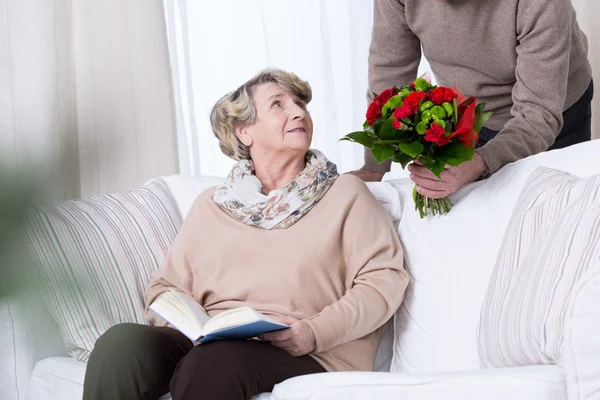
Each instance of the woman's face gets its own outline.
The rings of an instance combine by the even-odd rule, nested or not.
[[[313,130],[313,123],[304,103],[298,98],[276,83],[266,83],[254,88],[253,99],[257,114],[257,121],[252,125],[242,127],[236,132],[242,143],[249,147],[253,158],[258,155],[272,155],[284,153],[295,153],[303,157],[310,147]]]

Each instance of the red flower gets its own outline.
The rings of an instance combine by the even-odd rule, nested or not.
[[[445,136],[445,131],[438,123],[433,123],[430,128],[426,131],[424,139],[429,142],[435,143],[440,146],[444,146],[449,142],[450,138]]]
[[[451,89],[444,87],[438,87],[430,92],[429,95],[430,100],[435,104],[440,105],[445,102],[449,102],[451,103],[453,99],[458,97],[457,93],[456,93]]]
[[[380,105],[382,108],[388,101],[388,100],[396,94],[396,92],[394,88],[388,88],[381,92],[373,101]]]
[[[410,94],[404,99],[403,105],[411,109],[412,113],[414,113],[418,112],[421,100],[427,96],[426,93],[422,92],[414,92]]]
[[[403,124],[398,120],[394,119],[392,123],[393,127],[398,130],[401,130],[403,128]]]
[[[393,116],[398,120],[406,118],[414,113],[413,112],[408,106],[404,105],[395,109]]]
[[[368,125],[372,125],[382,116],[381,109],[382,106],[377,103],[378,102],[373,101],[368,108],[366,115],[366,118]]]
[[[478,138],[478,134],[473,129],[475,118],[476,103],[475,98],[471,97],[461,104],[458,109],[459,115],[457,125],[455,131],[450,134],[449,138],[458,137],[461,142],[467,147],[474,148]]]

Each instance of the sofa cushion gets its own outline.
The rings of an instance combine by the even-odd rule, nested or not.
[[[270,400],[322,400],[341,399],[364,400],[438,400],[442,399],[463,400],[469,399],[502,400],[567,400],[563,372],[556,366],[528,367],[437,373],[388,373],[342,372],[307,375],[293,378],[275,386]]]
[[[572,293],[566,314],[562,365],[565,370],[569,399],[592,400],[598,400],[600,393],[600,336],[597,332],[600,325],[600,262],[597,262],[587,273],[580,278]]]
[[[43,360],[37,363],[31,375],[31,380],[27,393],[26,400],[81,400],[83,395],[83,386],[87,364],[67,357],[52,357]],[[263,393],[252,398],[252,400],[268,400],[271,394],[267,393]],[[170,394],[166,394],[158,400],[171,400]]]
[[[540,167],[530,176],[518,200],[506,233],[482,308],[479,332],[479,345],[482,367],[505,367],[547,364],[562,364],[562,353],[565,318],[569,299],[579,278],[595,265],[600,256],[600,174],[586,180],[552,169]]]
[[[152,273],[162,264],[181,224],[181,218],[175,202],[164,180],[158,179],[128,192],[100,196],[84,200],[75,200],[41,207],[32,212],[25,235],[25,241],[34,259],[39,266],[42,277],[42,293],[52,316],[56,320],[70,355],[78,360],[87,360],[96,340],[111,326],[126,322],[145,323],[143,293]]]
[[[488,179],[467,186],[450,197],[455,205],[449,214],[421,219],[415,211],[411,195],[412,183],[407,180],[390,181],[397,187],[403,214],[399,227],[399,233],[405,251],[406,265],[410,280],[405,299],[395,318],[395,341],[391,370],[397,372],[426,372],[453,371],[480,368],[477,334],[481,307],[504,235],[515,205],[526,180],[537,167],[541,165],[562,170],[583,177],[600,173],[600,139],[566,148],[542,153],[507,166]]]

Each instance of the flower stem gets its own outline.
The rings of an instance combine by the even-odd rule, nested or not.
[[[429,215],[441,215],[449,212],[453,205],[449,198],[445,197],[440,199],[434,199],[428,198],[420,194],[416,190],[416,184],[413,189],[412,195],[415,206],[415,210],[418,211],[421,219]]]

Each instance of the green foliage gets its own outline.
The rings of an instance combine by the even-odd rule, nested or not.
[[[458,142],[453,142],[444,147],[444,157],[446,160],[446,164],[453,166],[457,166],[463,162],[469,161],[472,159],[474,151],[473,149],[466,146],[462,143]]]
[[[368,132],[362,131],[357,131],[348,134],[344,137],[339,140],[345,141],[349,141],[353,142],[358,143],[366,147],[371,148],[375,140],[372,136],[370,136]]]
[[[395,149],[393,144],[377,142],[373,144],[372,149],[372,153],[375,159],[380,163],[391,158],[395,155]]]
[[[403,153],[413,158],[413,159],[418,157],[425,149],[424,145],[421,143],[417,141],[412,141],[414,142],[402,142],[398,144],[398,149]]]

